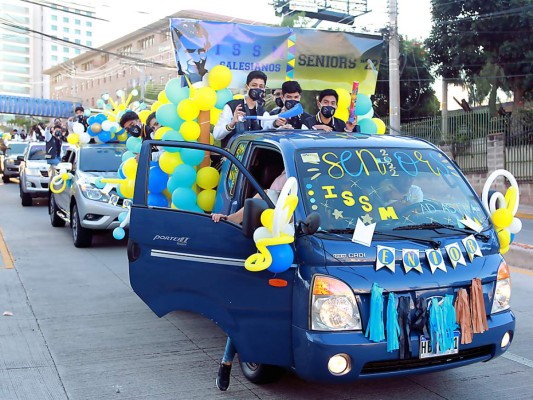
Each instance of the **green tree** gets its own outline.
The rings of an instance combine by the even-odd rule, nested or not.
[[[401,120],[404,122],[429,116],[433,116],[439,112],[440,104],[431,85],[433,84],[434,79],[429,70],[427,56],[423,44],[415,40],[405,40],[401,38],[400,43],[401,63],[400,88]],[[389,115],[389,77],[388,54],[388,46],[384,46],[377,81],[376,91],[373,97],[374,108],[377,116],[384,117]]]
[[[513,92],[515,104],[520,107],[531,94],[533,87],[533,37],[531,33],[533,29],[533,6],[530,0],[464,0],[460,1],[440,0],[432,0],[432,28],[430,36],[426,42],[430,56],[430,62],[436,67],[437,73],[446,78],[472,84],[476,77],[483,76],[483,71],[498,66],[504,74],[502,79],[495,69],[494,75],[484,77],[491,80],[492,101],[495,101],[495,92],[499,86],[505,90],[508,86]]]

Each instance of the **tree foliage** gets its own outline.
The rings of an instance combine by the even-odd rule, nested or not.
[[[433,84],[434,79],[429,70],[427,56],[425,49],[422,43],[415,40],[405,40],[401,37],[400,44],[400,89],[401,121],[404,122],[429,116],[433,116],[439,112],[440,104],[431,85]],[[381,60],[378,76],[378,80],[374,97],[374,106],[376,113],[379,117],[389,116],[389,77],[388,54],[388,46],[384,46],[384,50]]]
[[[473,83],[475,77],[484,77],[490,81],[494,92],[499,87],[506,89],[506,85],[513,91],[515,103],[519,105],[530,96],[533,88],[533,5],[531,0],[432,0],[432,28],[430,36],[426,42],[430,56],[430,62],[437,68],[437,73],[446,78]],[[484,72],[492,70],[498,71],[498,67],[503,73],[503,78],[498,74],[487,76]]]

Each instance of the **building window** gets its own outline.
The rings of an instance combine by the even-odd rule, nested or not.
[[[57,15],[52,15],[51,17],[52,21],[57,21]]]
[[[81,54],[81,53],[80,49],[75,49],[75,54],[77,55]]]
[[[69,33],[69,28],[68,27],[64,27],[63,30],[64,33]]]
[[[132,50],[132,44],[125,46],[119,49],[118,52],[123,55],[126,55],[131,54]]]
[[[109,54],[103,54],[101,57],[101,64],[107,64],[105,63],[109,62]]]
[[[51,25],[51,30],[53,31],[57,31],[57,26],[55,25]]]
[[[77,44],[81,44],[81,43],[80,39],[75,39],[75,43]]]
[[[148,37],[143,39],[138,42],[139,48],[144,49],[146,49],[153,46],[154,44],[154,35],[152,35]]]
[[[57,45],[51,45],[51,50],[53,51],[57,51],[58,48]]]
[[[65,62],[69,60],[69,58],[68,57],[64,57],[63,60],[63,62]]]
[[[57,62],[58,61],[58,57],[56,55],[52,55],[51,59],[52,59],[53,62]]]
[[[88,62],[82,64],[81,67],[83,71],[88,71],[92,70],[94,65],[92,60]]]
[[[68,17],[64,17],[63,20],[64,23],[68,23],[69,22],[69,18]]]
[[[92,41],[86,41],[86,45],[88,46],[92,46]]]
[[[86,23],[87,28],[88,27],[92,27],[92,22],[88,21]]]
[[[81,20],[77,19],[75,19],[75,24],[77,25],[81,25]]]
[[[63,47],[64,54],[65,53],[69,53],[69,48],[67,47]]]
[[[87,38],[88,37],[92,37],[92,32],[88,31],[86,33]]]
[[[79,29],[75,29],[75,34],[80,35],[81,34],[81,30]]]

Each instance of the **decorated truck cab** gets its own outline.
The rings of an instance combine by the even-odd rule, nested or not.
[[[515,331],[515,318],[510,308],[511,281],[496,229],[486,208],[455,164],[440,150],[424,140],[395,136],[292,131],[247,133],[236,137],[227,151],[206,144],[164,141],[165,146],[181,152],[208,152],[222,157],[213,213],[232,214],[245,207],[242,225],[226,221],[215,222],[196,205],[180,208],[174,192],[171,207],[149,205],[151,147],[163,142],[146,141],[141,152],[131,213],[128,252],[131,286],[140,298],[160,317],[176,310],[189,310],[213,320],[234,341],[244,375],[257,384],[274,379],[282,369],[291,369],[302,378],[317,381],[344,382],[363,378],[432,372],[493,359],[509,349]],[[294,237],[293,243],[260,248],[261,230],[274,230],[267,210],[281,208],[290,227],[282,234]],[[283,172],[288,177],[289,193],[298,197],[291,216],[282,192],[277,202],[268,189]],[[254,268],[253,255],[262,255],[267,268]]]

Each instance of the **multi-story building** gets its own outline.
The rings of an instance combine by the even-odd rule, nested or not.
[[[99,22],[95,17],[94,9],[79,4],[70,7],[44,3],[23,2],[14,0],[1,0],[0,5],[2,12],[0,19],[0,94],[41,98],[49,98],[49,78],[42,74],[44,70],[83,53],[85,49],[76,45],[92,46],[92,35]]]
[[[163,89],[167,81],[177,76],[177,71],[168,18],[164,18],[140,29],[102,46],[97,50],[90,51],[48,69],[44,73],[50,76],[50,99],[68,100],[81,102],[85,107],[95,107],[97,101],[103,94],[108,93],[113,95],[119,90],[130,91],[134,88],[140,89],[141,97],[145,94],[156,94]],[[241,23],[253,23],[253,21],[238,19],[228,16],[192,10],[184,10],[171,15],[170,17],[218,21],[229,21]]]

